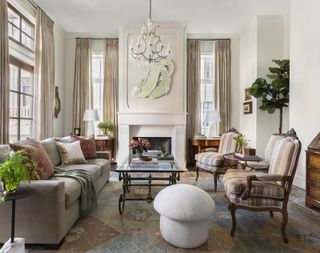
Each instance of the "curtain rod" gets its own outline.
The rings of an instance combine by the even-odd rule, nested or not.
[[[28,2],[36,9],[40,7],[32,0],[28,0]]]

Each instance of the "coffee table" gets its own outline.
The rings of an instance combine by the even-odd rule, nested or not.
[[[168,160],[158,160],[158,167],[146,167],[145,165],[142,167],[131,167],[129,161],[118,167],[115,171],[119,173],[119,180],[123,182],[123,191],[119,198],[119,213],[122,214],[124,210],[125,202],[128,201],[140,201],[142,200],[151,203],[154,199],[151,193],[152,187],[157,186],[166,186],[170,185],[175,184],[180,180],[180,174],[186,170],[177,165],[176,161]],[[148,193],[146,197],[142,197],[136,198],[126,196],[130,192],[130,187],[148,187]]]

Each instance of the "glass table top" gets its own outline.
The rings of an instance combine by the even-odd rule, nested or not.
[[[147,162],[143,163],[142,167],[138,165],[132,166],[131,167],[128,159],[126,162],[119,166],[117,168],[115,171],[120,172],[160,172],[158,173],[165,172],[169,173],[174,172],[181,172],[186,171],[186,170],[178,165],[175,161],[169,160],[158,160],[156,165],[154,162],[149,166]]]

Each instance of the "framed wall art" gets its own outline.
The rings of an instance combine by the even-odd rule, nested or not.
[[[243,105],[243,110],[244,114],[251,114],[252,112],[252,101],[247,101],[249,102],[244,102]]]
[[[245,91],[245,101],[251,100],[252,97],[250,93],[250,88],[246,88]]]

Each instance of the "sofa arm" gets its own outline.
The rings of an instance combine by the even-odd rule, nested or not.
[[[105,159],[110,160],[110,153],[107,151],[96,151],[97,157],[97,158],[101,158]]]
[[[65,224],[65,189],[64,182],[55,180],[34,180],[29,183],[26,183],[22,185],[33,189],[34,191],[30,196],[16,201],[16,236],[25,238],[26,243],[39,244],[57,244],[62,240],[66,233]],[[5,242],[10,237],[11,211],[11,200],[0,205],[0,238],[1,242]]]

